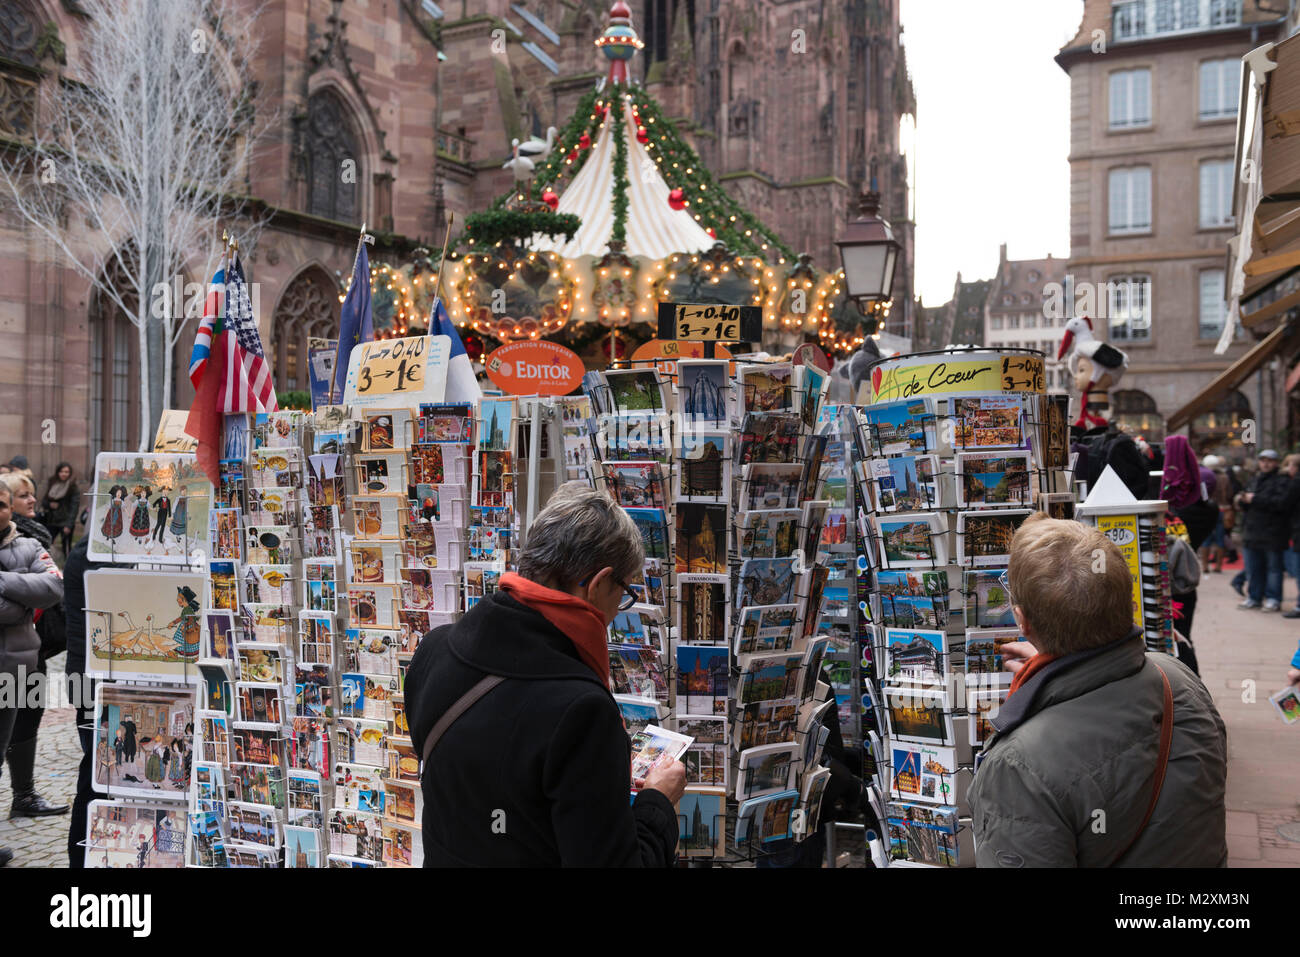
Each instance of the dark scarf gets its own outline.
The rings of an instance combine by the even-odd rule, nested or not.
[[[52,535],[48,528],[34,519],[25,516],[13,515],[13,522],[21,535],[38,540],[44,547],[49,548],[52,543]]]

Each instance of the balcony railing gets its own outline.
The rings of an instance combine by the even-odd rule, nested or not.
[[[458,162],[465,164],[470,163],[473,141],[448,130],[438,129],[436,140],[437,151],[446,155]]]
[[[1164,36],[1216,30],[1240,25],[1242,21],[1242,0],[1115,0],[1112,5],[1112,38],[1114,42],[1132,41]]]

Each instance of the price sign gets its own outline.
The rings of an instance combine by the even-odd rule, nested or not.
[[[660,302],[658,308],[659,339],[707,342],[756,342],[761,339],[762,307],[749,305],[697,304]]]
[[[414,407],[421,402],[441,402],[444,396],[450,340],[447,336],[422,336],[366,342],[353,349],[350,356],[343,400],[344,405],[364,407],[371,406],[393,406]]]

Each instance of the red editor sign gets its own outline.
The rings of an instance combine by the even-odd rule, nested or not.
[[[567,395],[580,385],[586,368],[577,354],[560,344],[544,340],[509,343],[495,350],[484,359],[487,373],[492,382],[509,395],[543,395],[554,396]]]

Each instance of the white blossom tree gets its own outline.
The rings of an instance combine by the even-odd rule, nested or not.
[[[207,284],[220,256],[220,233],[226,227],[248,247],[261,226],[247,215],[247,176],[260,140],[271,119],[258,111],[251,67],[257,52],[256,11],[238,0],[78,0],[85,15],[65,75],[44,83],[31,140],[0,157],[0,201],[51,243],[64,262],[91,283],[92,291],[126,314],[135,327],[139,349],[141,450],[149,449],[160,413],[172,403],[174,347],[186,328],[186,302],[173,302],[174,277],[187,275]],[[186,295],[189,316],[201,311],[201,296]]]

